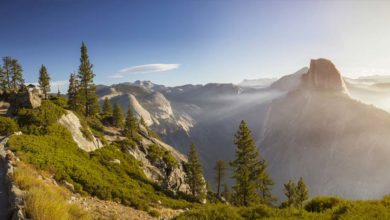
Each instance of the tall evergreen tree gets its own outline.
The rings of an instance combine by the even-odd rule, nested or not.
[[[79,92],[80,96],[78,96],[80,100],[83,105],[81,110],[84,111],[85,116],[91,116],[99,112],[98,100],[96,93],[96,87],[93,81],[95,75],[92,70],[93,65],[90,63],[89,58],[87,52],[87,48],[83,41],[81,47],[81,51],[80,64],[78,72],[79,84]]]
[[[267,172],[267,162],[261,157],[253,139],[251,132],[245,121],[241,121],[239,128],[235,136],[236,154],[236,159],[230,163],[233,168],[233,177],[235,180],[235,185],[233,186],[235,202],[239,205],[246,206],[258,202],[271,205],[275,199],[272,195],[272,187],[274,183],[273,181]]]
[[[226,173],[226,169],[225,162],[222,160],[218,160],[214,168],[215,172],[215,180],[217,187],[217,196],[220,196],[222,182],[224,182]]]
[[[114,126],[119,128],[123,128],[124,124],[124,119],[125,119],[123,111],[121,107],[116,103],[115,104],[113,110],[113,124]]]
[[[45,99],[49,98],[48,97],[48,93],[50,92],[50,79],[49,75],[47,71],[47,68],[42,64],[40,69],[39,72],[39,81],[38,79],[39,86],[41,89],[43,93]]]
[[[68,94],[68,107],[72,110],[76,111],[78,107],[77,97],[78,95],[78,82],[75,74],[70,74],[69,84],[68,91],[67,96]]]
[[[297,182],[296,189],[296,197],[295,201],[298,208],[302,208],[303,204],[304,201],[308,199],[309,195],[309,193],[306,184],[305,185],[303,177],[300,177],[299,181]]]
[[[3,89],[1,85],[2,85],[3,78],[4,76],[3,77],[3,72],[2,65],[0,65],[0,94],[4,93]]]
[[[185,181],[189,186],[191,195],[198,200],[201,201],[206,198],[206,184],[205,180],[203,176],[203,169],[201,165],[201,163],[196,150],[196,146],[193,144],[190,145],[190,150],[188,156],[188,161],[186,165],[186,176]]]
[[[276,199],[272,194],[272,187],[274,184],[274,182],[270,176],[267,171],[267,162],[259,156],[260,157],[256,167],[256,174],[255,178],[256,182],[256,189],[258,194],[260,198],[260,202],[269,205],[271,205]]]
[[[235,136],[236,154],[235,152],[236,159],[230,163],[233,168],[233,177],[235,180],[235,185],[233,186],[235,203],[242,206],[247,206],[253,203],[257,200],[256,191],[257,183],[256,178],[258,175],[258,169],[259,155],[252,137],[251,132],[247,125],[245,121],[241,121],[239,128]]]
[[[136,117],[135,117],[131,107],[129,104],[127,114],[125,122],[124,135],[129,138],[133,138],[132,139],[136,138],[138,129],[138,123]]]
[[[291,207],[293,204],[295,207],[296,199],[296,185],[293,181],[289,180],[285,185],[284,183],[284,195],[285,195],[287,199],[284,203],[283,205],[287,207]]]
[[[104,100],[102,110],[102,115],[105,117],[111,117],[113,113],[113,111],[112,104],[111,104],[109,99],[106,97]]]
[[[22,66],[19,63],[16,59],[12,59],[11,62],[11,91],[16,92],[17,92],[24,83]]]
[[[0,86],[3,93],[7,93],[10,91],[11,87],[12,66],[12,58],[7,56],[2,58],[3,62],[3,65],[0,77]]]

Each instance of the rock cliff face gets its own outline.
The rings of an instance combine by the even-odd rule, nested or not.
[[[346,89],[344,81],[341,75],[332,62],[326,59],[320,58],[322,59],[311,60],[310,67],[307,73],[303,77],[303,81],[306,86],[310,88],[313,88],[321,90],[332,91],[347,93],[347,89]]]
[[[276,188],[282,188],[283,184],[289,180],[303,176],[308,185],[312,195],[324,194],[341,196],[352,199],[377,198],[389,193],[390,177],[387,170],[390,165],[390,139],[388,135],[390,131],[390,114],[374,107],[362,103],[352,99],[346,95],[347,91],[341,76],[335,67],[330,61],[323,59],[311,61],[309,72],[303,76],[301,86],[282,97],[276,99],[269,105],[263,126],[263,131],[257,142],[270,165],[270,171],[276,183]],[[283,195],[279,191],[277,195]]]
[[[33,87],[27,87],[22,90],[24,90],[10,96],[9,99],[10,106],[8,110],[8,113],[13,113],[14,110],[18,108],[28,108],[33,109],[37,108],[41,106],[42,98],[43,95],[40,89]]]
[[[168,145],[163,142],[156,139],[148,136],[144,133],[142,138],[141,145],[134,148],[129,148],[129,153],[134,156],[137,160],[141,162],[143,171],[148,178],[175,192],[179,191],[184,192],[188,192],[189,189],[187,184],[185,184],[185,176],[184,165],[187,161],[186,157],[172,147]],[[169,152],[175,159],[179,163],[174,167],[169,167],[169,165],[161,161],[157,163],[155,163],[148,158],[148,156],[150,149],[150,145],[152,145],[154,144]]]
[[[59,123],[68,129],[71,133],[74,140],[80,148],[88,152],[93,151],[102,147],[103,147],[103,145],[99,139],[93,136],[92,135],[92,140],[88,140],[83,134],[80,129],[82,128],[79,118],[72,112],[70,111],[66,111],[68,112],[59,119]]]

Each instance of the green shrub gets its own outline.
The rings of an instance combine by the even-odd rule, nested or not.
[[[172,167],[176,166],[178,162],[177,161],[172,155],[170,151],[164,149],[160,146],[156,144],[152,144],[150,145],[149,145],[147,157],[151,162],[151,163],[155,165],[159,165],[162,162],[166,163],[168,166]]]
[[[65,109],[66,108],[68,107],[68,103],[67,105],[68,99],[66,97],[62,96],[52,96],[49,98],[51,99],[49,100],[58,106]]]
[[[223,205],[220,204],[216,205],[204,205],[189,211],[183,213],[174,219],[177,220],[223,220],[227,219],[232,220],[241,220],[245,219],[238,213],[238,208],[226,205]]]
[[[48,127],[53,124],[56,123],[65,112],[64,109],[56,105],[52,102],[48,100],[43,100],[41,106],[35,109],[28,109],[24,108],[18,109],[17,113],[19,126],[22,128],[23,133],[40,135],[38,134],[46,134]]]
[[[19,126],[18,125],[12,118],[4,117],[0,116],[0,135],[4,136],[13,134],[15,132],[19,130]]]
[[[325,196],[318,196],[309,201],[304,207],[306,211],[313,212],[323,212],[329,209],[331,209],[341,204],[344,200],[341,199],[337,197]]]
[[[90,153],[85,152],[78,148],[68,131],[59,124],[48,127],[48,135],[41,136],[29,135],[13,136],[9,139],[8,144],[9,148],[17,154],[22,160],[27,162],[42,170],[46,170],[53,173],[56,180],[59,181],[65,180],[74,185],[77,192],[81,194],[87,193],[102,199],[115,200],[142,210],[149,210],[148,204],[160,201],[163,205],[175,208],[179,208],[188,207],[189,203],[185,201],[172,198],[170,193],[163,190],[156,184],[147,179],[144,174],[138,161],[115,144],[99,149]],[[119,159],[120,164],[112,162]]]
[[[153,217],[158,218],[161,216],[160,212],[159,212],[156,210],[151,210],[147,212],[149,213],[148,214]]]

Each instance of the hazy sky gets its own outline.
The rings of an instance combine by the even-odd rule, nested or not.
[[[124,1],[108,0],[104,1],[38,0],[0,0],[0,56],[12,56],[20,60],[23,66],[26,80],[30,82],[36,81],[40,65],[45,63],[54,81],[67,81],[69,73],[77,70],[79,59],[79,48],[82,40],[87,44],[91,61],[94,65],[97,83],[109,84],[123,81],[148,80],[167,85],[177,85],[189,83],[228,82],[237,83],[246,78],[278,77],[295,71],[308,64],[310,59],[322,57],[331,59],[344,75],[353,76],[372,74],[390,74],[390,1],[294,1],[196,0],[160,1],[156,0]]]

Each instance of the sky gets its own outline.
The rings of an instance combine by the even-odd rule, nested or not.
[[[202,84],[211,82],[226,83],[238,83],[244,79],[273,78],[292,73],[308,64],[312,58],[327,58],[333,61],[342,74],[351,77],[376,74],[383,75],[390,75],[390,1],[352,1],[278,0],[274,1],[256,0],[138,0],[130,1],[104,0],[0,0],[0,56],[11,56],[19,60],[24,70],[24,76],[27,82],[37,82],[39,67],[43,64],[47,67],[54,84],[61,84],[61,91],[66,89],[63,84],[67,81],[71,72],[77,71],[80,54],[80,46],[82,41],[86,42],[90,59],[94,66],[95,80],[97,84],[109,84],[139,80],[150,80],[156,83],[171,86],[187,84]]]

